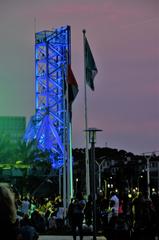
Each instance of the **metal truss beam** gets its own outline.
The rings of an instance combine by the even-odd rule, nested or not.
[[[53,163],[53,168],[59,168],[64,164],[64,159],[68,138],[67,139],[68,124],[66,124],[66,111],[67,105],[65,95],[66,82],[68,64],[70,63],[70,51],[71,53],[70,45],[70,26],[64,26],[51,31],[45,31],[39,32],[35,34],[35,109],[35,116],[31,120],[26,131],[25,138],[27,141],[35,139],[37,140],[39,148],[43,150],[49,150]]]

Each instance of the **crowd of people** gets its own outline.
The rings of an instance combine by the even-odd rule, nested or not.
[[[63,206],[62,198],[59,196],[53,199],[36,199],[33,197],[15,195],[10,187],[4,184],[0,184],[0,215],[1,233],[5,240],[37,240],[40,234],[59,234],[63,231],[64,234],[68,233],[72,234],[74,240],[76,240],[76,236],[79,235],[81,240],[82,240],[84,234],[93,234],[93,204],[92,197],[85,198],[81,192],[77,193],[75,198],[72,199],[66,212]],[[96,200],[96,234],[103,234],[107,240],[155,240],[159,239],[159,197],[157,193],[154,193],[149,200],[144,194],[140,193],[137,194],[131,198],[126,194],[112,192],[107,200],[102,193],[98,194]]]
[[[133,196],[129,196],[125,193],[116,193],[112,191],[108,199],[106,199],[102,193],[97,196],[96,203],[96,234],[102,233],[106,238],[108,240],[159,240],[159,198],[158,194],[154,192],[151,197],[151,199],[147,197],[147,193],[136,192]],[[76,199],[72,201],[68,210],[68,215],[70,219],[70,226],[72,226],[73,239],[76,240],[76,233],[75,229],[78,227],[80,238],[82,240],[83,238],[83,232],[85,228],[88,230],[93,231],[92,227],[93,215],[93,201],[90,195],[84,205],[84,199],[81,195],[77,195]],[[77,208],[78,203],[78,211],[72,210]]]

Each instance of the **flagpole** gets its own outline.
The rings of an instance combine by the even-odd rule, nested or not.
[[[69,154],[69,177],[70,181],[69,185],[70,189],[70,198],[74,197],[73,196],[73,172],[72,155],[72,105],[75,98],[78,93],[78,85],[74,76],[73,72],[72,72],[70,64],[68,64],[68,70],[67,74],[68,74],[67,78],[68,82],[67,81],[68,87],[68,105],[69,109],[68,113],[69,121]]]
[[[72,123],[70,120],[69,127],[70,143],[70,151],[69,149],[70,157],[70,199],[69,199],[70,201],[73,197],[73,190],[74,192],[73,187],[73,167],[72,152]]]
[[[64,97],[63,103],[65,107],[64,116],[64,140],[63,138],[64,146],[64,151],[63,156],[64,154],[63,161],[64,161],[63,164],[63,202],[64,212],[64,216],[65,218],[67,214],[66,210],[68,209],[66,209],[67,205],[66,207],[67,203],[65,202],[67,202],[66,189],[66,136],[67,138],[65,125],[66,121],[66,101]],[[62,67],[63,69],[62,73],[63,77],[62,75],[63,79],[63,90],[64,88],[64,82],[66,82],[66,80],[64,72],[64,66]]]
[[[67,178],[66,176],[67,186],[67,206],[68,208],[69,201],[70,189],[69,182],[70,184],[69,177],[69,167],[70,163],[69,158],[69,111],[68,113],[69,109],[68,93],[68,53],[66,49],[66,136],[67,148],[66,146],[67,152],[67,162],[66,167],[67,169],[66,171],[67,175],[66,173]]]
[[[67,73],[66,80],[66,100],[67,112],[66,119],[67,137],[67,207],[68,207],[72,197],[73,197],[73,178],[72,171],[73,173],[72,164],[72,141],[71,122],[70,113],[71,115],[72,106],[70,105],[71,103],[69,101],[69,90],[68,77],[68,73],[69,57],[67,49],[66,52],[66,75]]]
[[[89,158],[88,141],[88,131],[85,131],[85,160],[86,176],[86,192],[87,198],[90,194],[90,177],[89,162]],[[88,128],[87,110],[87,97],[86,80],[86,67],[85,50],[85,38],[86,30],[83,30],[83,37],[84,53],[84,98],[85,114],[85,130],[89,129]]]

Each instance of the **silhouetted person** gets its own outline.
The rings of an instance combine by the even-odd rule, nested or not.
[[[16,228],[16,209],[14,195],[12,191],[10,189],[8,185],[4,184],[0,184],[0,239],[3,240],[16,240],[16,233],[17,235]]]
[[[85,219],[87,226],[90,226],[92,223],[93,209],[93,203],[91,195],[88,196],[88,201],[86,203],[85,210],[84,208]]]
[[[150,199],[146,199],[141,192],[139,195],[133,202],[133,204],[135,208],[134,221],[135,219],[134,228],[133,239],[136,240],[153,240],[154,231],[153,227],[154,217],[154,210],[152,207],[152,203]]]
[[[76,198],[71,204],[72,205],[68,207],[71,209],[69,211],[69,216],[68,216],[71,226],[72,233],[73,237],[73,240],[76,240],[76,234],[77,236],[76,229],[77,228],[78,228],[80,239],[81,240],[83,239],[83,235],[82,226],[84,217],[84,213],[85,201],[83,198],[83,197],[82,193],[77,193]]]

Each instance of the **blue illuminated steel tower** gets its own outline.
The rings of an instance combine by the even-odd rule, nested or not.
[[[51,159],[53,164],[53,168],[60,168],[64,164],[64,160],[66,152],[68,152],[69,140],[69,125],[67,117],[68,117],[67,110],[68,112],[68,102],[66,96],[68,64],[70,64],[71,52],[71,46],[70,41],[71,37],[70,28],[69,26],[64,26],[51,31],[45,31],[39,32],[35,34],[35,109],[35,116],[32,117],[25,134],[25,138],[27,141],[31,140],[36,139],[38,143],[38,147],[43,150],[49,150]]]

